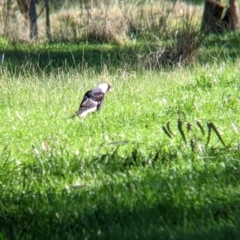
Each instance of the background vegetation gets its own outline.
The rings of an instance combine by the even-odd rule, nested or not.
[[[88,22],[88,14],[85,9],[71,3],[72,8],[62,7],[51,12],[52,40],[47,42],[43,33],[36,42],[28,42],[27,31],[19,31],[24,26],[16,10],[7,23],[8,30],[1,39],[0,44],[4,58],[1,64],[0,87],[0,239],[114,239],[240,239],[240,213],[239,195],[240,181],[239,130],[240,79],[239,42],[239,31],[218,35],[204,36],[199,30],[203,6],[180,2],[149,1],[125,3],[122,9],[113,1],[92,13],[92,26]],[[102,82],[110,82],[114,92],[106,95],[105,104],[101,112],[83,118],[70,118],[76,110],[85,91]],[[39,15],[39,29],[44,32],[44,15]]]

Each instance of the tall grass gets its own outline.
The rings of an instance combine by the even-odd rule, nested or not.
[[[5,57],[0,68],[0,239],[114,239],[239,239],[239,188],[240,184],[239,127],[239,40],[238,33],[204,38],[197,29],[197,21],[201,9],[178,2],[161,5],[162,1],[144,2],[123,2],[119,4],[114,1],[93,2],[92,6],[82,5],[81,10],[61,10],[51,15],[53,26],[53,42],[46,43],[43,37],[36,43],[21,42],[22,37],[17,30],[13,38],[9,26],[9,39],[1,39],[0,44],[4,49]],[[107,82],[112,85],[113,93],[106,94],[103,109],[98,113],[82,118],[72,118],[85,92],[102,82]],[[42,21],[42,15],[39,20],[41,34]],[[180,15],[182,25],[176,20]],[[17,25],[10,25],[15,28],[22,29]],[[87,44],[99,42],[103,44]]]
[[[179,22],[182,18],[190,15],[194,16],[194,21],[200,21],[202,10],[201,6],[191,5],[176,1],[166,1],[162,0],[158,1],[113,1],[83,1],[66,4],[62,4],[62,8],[54,9],[54,2],[51,6],[51,13],[50,17],[52,37],[52,41],[56,41],[77,42],[84,41],[96,43],[110,42],[119,45],[134,41],[139,38],[145,38],[153,40],[160,38],[167,38],[176,32],[178,28]],[[28,22],[21,13],[16,2],[12,1],[3,1],[0,6],[0,17],[3,23],[1,34],[15,40],[21,40],[28,41],[29,32]],[[39,41],[46,41],[45,18],[42,10],[44,5],[41,0],[37,5],[39,15],[38,18]]]
[[[158,72],[128,72],[119,70],[113,74],[108,72],[107,68],[100,74],[85,70],[81,72],[76,71],[52,73],[44,77],[37,74],[14,76],[4,71],[0,81],[1,87],[0,153],[1,157],[0,166],[0,230],[2,239],[15,238],[64,238],[139,239],[163,237],[211,239],[212,238],[224,239],[230,237],[236,240],[239,236],[239,129],[239,72],[239,61],[210,66],[196,66],[192,68],[165,70]],[[101,112],[83,119],[77,118],[69,118],[76,109],[85,91],[100,82],[109,82],[113,87],[113,93],[106,95],[105,104]],[[211,121],[216,127],[226,146],[222,144],[216,132],[212,131],[208,146],[208,125]],[[169,123],[172,134],[171,139],[161,128]],[[186,138],[185,143],[178,127],[179,118]],[[191,138],[196,141],[196,147],[192,149],[190,143]],[[196,124],[197,120],[203,128],[205,135]],[[187,130],[188,123],[192,125],[192,131]]]

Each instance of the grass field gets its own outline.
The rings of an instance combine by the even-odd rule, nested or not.
[[[240,151],[239,147],[240,107],[240,87],[239,32],[218,36],[210,36],[206,38],[190,64],[167,66],[153,68],[141,60],[160,42],[129,41],[126,45],[75,43],[28,43],[1,39],[0,44],[5,54],[5,59],[1,64],[0,89],[0,239],[240,239]],[[102,82],[111,83],[113,92],[106,94],[103,109],[98,113],[90,115],[85,118],[70,118],[78,108],[84,92]]]

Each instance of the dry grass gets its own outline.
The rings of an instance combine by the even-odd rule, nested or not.
[[[26,27],[27,23],[24,17],[20,12],[18,9],[17,1],[14,1],[4,0],[0,2],[0,23],[1,21],[0,34],[1,36],[5,36],[14,39],[27,39],[29,35],[28,31],[30,30]]]
[[[64,8],[56,12],[52,12],[50,18],[51,24],[52,40],[57,41],[73,41],[86,40],[90,42],[110,42],[118,44],[124,43],[130,39],[137,38],[146,35],[154,37],[159,34],[166,35],[172,34],[179,27],[179,19],[189,14],[193,16],[195,12],[194,19],[201,19],[202,8],[185,4],[178,1],[171,3],[160,0],[149,3],[136,1],[129,3],[120,3],[114,0],[100,2],[92,1],[91,7],[87,4],[72,6],[64,6]],[[7,8],[6,5],[2,6],[0,13],[0,18],[4,25],[1,30],[1,34],[12,38],[28,41],[29,31],[26,21],[19,11],[15,3]],[[41,14],[38,19],[39,40],[46,41],[45,21],[44,14]],[[38,12],[42,8],[41,4],[38,5]]]
[[[186,64],[190,64],[194,61],[197,51],[200,47],[204,40],[205,35],[201,33],[200,28],[200,23],[198,28],[190,21],[183,21],[180,30],[176,34],[173,42],[166,47],[156,46],[153,51],[150,47],[150,52],[147,56],[144,56],[144,64],[149,68],[158,68],[162,66],[172,66],[177,65],[180,67]]]
[[[55,42],[77,42],[81,41],[93,43],[109,43],[121,45],[140,39],[144,40],[149,47],[149,52],[142,54],[136,54],[140,56],[139,63],[149,68],[154,68],[169,65],[180,65],[193,62],[195,55],[203,40],[203,37],[198,28],[202,13],[202,8],[190,5],[177,1],[169,3],[163,0],[148,2],[145,1],[141,3],[137,1],[133,1],[130,3],[121,3],[113,0],[105,1],[100,3],[92,1],[92,5],[85,4],[68,7],[66,6],[62,9],[51,13],[50,19],[51,25],[51,40]],[[11,19],[6,17],[6,7],[2,8],[2,16],[7,19],[4,30],[2,34],[11,39],[29,41],[29,30],[26,21],[14,4],[9,7],[8,12],[11,13]],[[38,17],[38,32],[39,34],[38,41],[47,41],[46,34],[44,13]],[[163,39],[170,40],[171,43],[163,47]],[[39,3],[38,8],[38,12],[43,8]],[[151,46],[155,43],[155,47]]]

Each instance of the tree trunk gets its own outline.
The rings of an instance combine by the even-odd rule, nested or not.
[[[49,4],[49,0],[45,0],[45,4],[46,16],[46,35],[47,39],[49,39],[50,41],[51,37],[50,22],[50,11]]]
[[[237,0],[229,0],[229,6],[226,7],[222,5],[220,0],[205,0],[205,4],[203,16],[202,21],[202,30],[207,33],[221,33],[227,30],[236,30],[239,26],[238,8],[237,4]]]
[[[30,40],[37,39],[38,35],[37,22],[37,18],[36,5],[36,1],[34,0],[30,0],[29,18],[30,22],[30,39],[32,39]]]
[[[229,6],[226,11],[225,15],[222,20],[222,21],[224,25],[227,30],[235,30],[239,28],[239,18],[238,9],[237,0],[230,0],[229,2]]]

